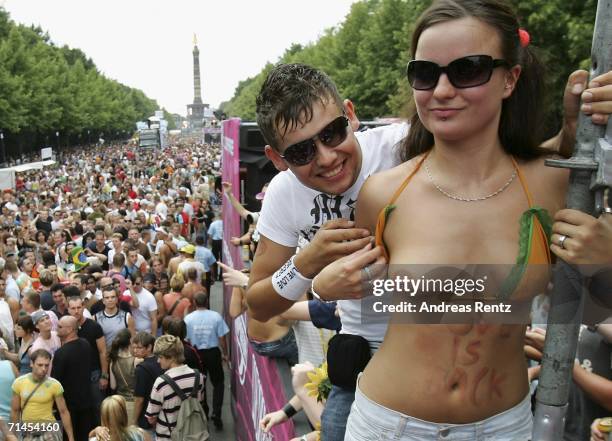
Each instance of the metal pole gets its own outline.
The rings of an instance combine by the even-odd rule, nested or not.
[[[537,401],[532,441],[550,441],[563,439],[565,419],[580,325],[582,318],[585,278],[577,268],[560,260],[553,275],[554,290],[551,299],[551,305],[542,360],[542,366],[536,397]],[[568,160],[546,160],[548,166],[568,168],[571,170],[569,187],[567,197],[567,207],[591,214],[598,215],[603,210],[604,190],[612,185],[612,122],[608,122],[608,138],[605,138],[606,128],[592,124],[590,117],[580,113],[578,123],[574,156]],[[612,0],[599,0],[598,2],[591,56],[591,78],[608,71],[612,69]]]

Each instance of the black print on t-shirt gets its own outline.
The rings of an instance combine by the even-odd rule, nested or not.
[[[299,232],[306,240],[310,241],[314,236],[322,224],[328,221],[344,217],[352,221],[355,219],[355,206],[356,200],[349,199],[343,206],[342,196],[332,196],[322,193],[313,198],[313,209],[309,212],[313,219],[313,225],[307,230],[305,229]],[[343,216],[343,210],[346,214],[348,210],[348,215]]]

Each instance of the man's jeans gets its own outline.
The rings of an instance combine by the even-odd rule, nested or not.
[[[343,441],[345,436],[346,427],[352,404],[355,398],[355,392],[332,385],[332,387],[321,417],[321,439],[327,441]]]
[[[100,390],[99,383],[101,375],[101,369],[96,369],[90,373],[90,385],[93,403],[94,419],[95,426],[98,426],[100,423],[100,410],[101,404],[104,398],[104,391]]]
[[[250,342],[253,349],[256,352],[260,355],[267,357],[278,358],[283,358],[287,360],[291,366],[292,366],[298,363],[298,349],[293,329],[290,329],[288,333],[285,336],[278,340],[269,342],[258,342],[251,340]]]

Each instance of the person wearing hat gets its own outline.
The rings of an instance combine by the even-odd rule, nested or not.
[[[181,275],[185,281],[187,278],[187,273],[190,268],[196,269],[197,273],[197,280],[202,281],[204,276],[206,272],[206,269],[203,264],[199,262],[194,259],[196,248],[193,244],[187,244],[180,249],[180,252],[184,257],[183,261],[178,265],[177,274]]]
[[[34,325],[38,330],[39,333],[32,344],[31,353],[39,349],[44,349],[50,353],[52,357],[61,346],[61,342],[57,332],[52,330],[52,324],[49,312],[41,310],[35,312],[31,315]],[[52,358],[48,369],[52,370]]]

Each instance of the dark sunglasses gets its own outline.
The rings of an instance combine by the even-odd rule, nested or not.
[[[451,62],[446,66],[441,66],[433,62],[424,60],[413,60],[408,63],[407,70],[407,78],[412,88],[418,90],[430,90],[435,88],[442,73],[446,74],[450,83],[456,88],[469,88],[479,86],[488,82],[492,75],[493,69],[503,66],[509,68],[509,64],[506,60],[494,59],[488,55],[474,55],[460,58]]]
[[[347,117],[343,115],[336,118],[323,128],[318,134],[313,137],[289,146],[285,149],[284,154],[280,156],[289,163],[295,166],[300,166],[307,165],[315,158],[317,150],[315,140],[318,139],[321,143],[327,147],[336,147],[346,140],[348,134],[347,129],[349,121]]]

